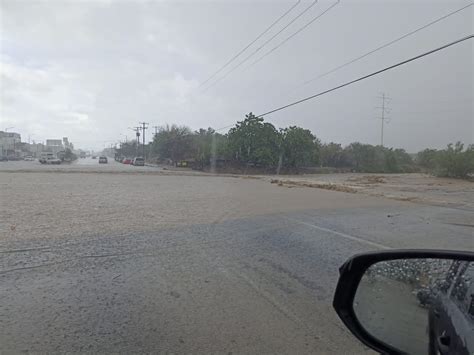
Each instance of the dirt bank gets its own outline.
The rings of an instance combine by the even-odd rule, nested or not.
[[[444,178],[439,178],[424,174],[363,174],[349,173],[347,174],[305,175],[286,177],[270,177],[266,180],[281,187],[307,187],[362,194],[383,197],[396,200],[413,202],[430,205],[448,207],[474,211],[474,182],[463,180]]]

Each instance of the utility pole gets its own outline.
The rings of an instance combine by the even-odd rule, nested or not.
[[[140,125],[142,125],[141,130],[142,128],[143,136],[142,135],[143,143],[143,156],[144,160],[146,160],[145,155],[145,132],[148,127],[149,123],[143,122],[139,122]]]
[[[382,103],[381,107],[376,108],[381,110],[381,115],[382,116],[378,117],[381,121],[381,145],[383,148],[384,144],[384,125],[385,121],[390,122],[390,119],[386,116],[390,111],[391,110],[387,107],[387,103],[391,100],[385,93],[382,93],[381,96],[378,96],[379,99],[381,99]]]
[[[138,149],[140,141],[140,126],[135,126],[137,127],[128,128],[136,132],[136,156],[138,156]]]
[[[155,131],[154,136],[156,137],[158,132],[159,126],[153,126],[153,127]]]

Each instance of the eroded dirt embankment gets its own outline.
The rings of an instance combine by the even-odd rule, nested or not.
[[[344,174],[308,175],[282,177],[267,178],[272,183],[282,187],[304,187],[315,188],[352,193],[357,193],[388,198],[401,201],[407,201],[437,206],[441,206],[466,210],[474,210],[474,182],[470,181],[435,177],[424,174],[351,174]]]

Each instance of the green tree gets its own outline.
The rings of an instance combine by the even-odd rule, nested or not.
[[[289,127],[281,130],[281,137],[282,141],[281,148],[283,166],[297,169],[303,166],[308,166],[315,163],[318,163],[319,157],[319,140],[312,134],[310,130],[294,126]]]
[[[193,158],[195,155],[193,136],[192,132],[188,127],[173,125],[172,126],[166,125],[167,126],[160,127],[153,140],[152,150],[154,154],[158,155],[160,159],[170,159],[174,162],[188,158]]]
[[[121,143],[120,148],[116,150],[116,154],[121,157],[134,157],[136,156],[138,151],[137,148],[137,143],[134,139],[133,141],[129,141],[127,142]]]
[[[388,173],[394,173],[401,172],[401,169],[397,161],[397,154],[393,149],[389,148],[384,148],[379,146],[379,149],[377,149],[384,162],[383,165],[382,171]]]
[[[438,176],[448,177],[465,178],[469,177],[470,175],[474,173],[474,145],[469,145],[465,151],[464,146],[460,141],[455,144],[449,144],[445,150],[438,151],[435,157],[435,174]]]
[[[436,169],[436,156],[439,152],[435,149],[426,149],[416,154],[416,163],[420,166],[427,169],[432,170]]]
[[[393,152],[396,161],[397,167],[395,172],[407,173],[416,171],[418,169],[416,169],[414,161],[411,155],[407,153],[404,149],[394,149]]]
[[[414,167],[413,161],[409,154],[405,150],[388,148],[355,142],[345,148],[347,162],[355,171],[373,173],[389,173],[408,172],[413,171]]]
[[[343,167],[348,165],[346,157],[346,153],[340,144],[331,142],[331,143],[322,144],[319,149],[320,161],[321,165],[327,167]]]
[[[230,129],[227,136],[228,140],[228,152],[234,160],[244,163],[250,163],[267,167],[276,165],[278,161],[281,142],[281,137],[279,133],[271,123],[264,122],[263,118],[257,117],[250,112],[246,117],[244,121],[237,122],[236,126]]]
[[[202,128],[197,131],[193,134],[194,146],[194,157],[201,167],[209,165],[215,159],[220,159],[224,158],[226,150],[226,137],[223,135],[216,132],[213,128],[203,129]]]
[[[357,172],[384,172],[384,158],[380,151],[377,151],[376,147],[368,144],[364,144],[357,142],[350,144],[345,150],[347,154],[350,166],[354,168]]]

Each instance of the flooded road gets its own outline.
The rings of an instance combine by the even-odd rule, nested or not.
[[[287,353],[363,353],[368,352],[344,328],[332,309],[331,304],[339,267],[344,260],[355,253],[382,248],[423,247],[473,250],[471,227],[448,222],[470,218],[468,212],[377,197],[303,187],[283,188],[262,179],[227,177],[163,171],[159,168],[127,166],[113,162],[103,166],[84,159],[77,164],[54,167],[40,165],[35,162],[9,162],[0,166],[1,204],[0,211],[0,351],[66,352]]]

